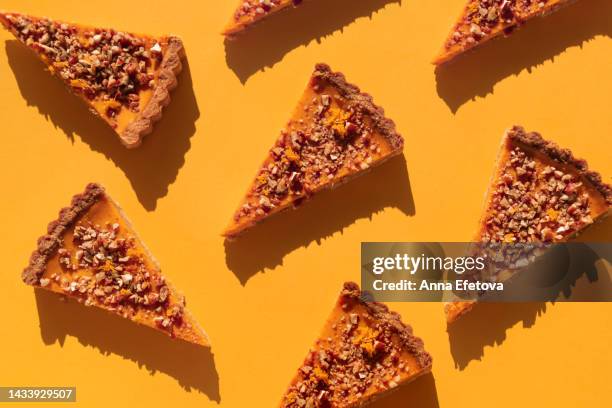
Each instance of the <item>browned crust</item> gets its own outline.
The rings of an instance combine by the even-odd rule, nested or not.
[[[414,336],[412,327],[403,323],[399,314],[390,310],[385,304],[377,302],[367,302],[363,300],[361,291],[359,285],[353,282],[345,282],[341,294],[341,301],[349,299],[356,301],[365,306],[369,314],[378,320],[387,322],[396,330],[398,335],[407,351],[416,358],[420,366],[424,373],[429,372],[432,366],[432,357],[424,348],[424,342],[418,337]]]
[[[461,15],[459,22],[455,23],[451,32],[444,45],[442,50],[433,61],[434,65],[440,66],[452,61],[456,58],[478,48],[482,45],[507,34],[504,33],[508,31],[512,33],[532,19],[544,17],[556,11],[577,1],[578,0],[561,0],[560,2],[535,14],[527,20],[514,22],[515,23],[504,26],[497,32],[487,37],[471,46],[461,47],[451,51],[447,46],[449,40],[465,16],[465,10]],[[469,5],[470,1],[466,6]]]
[[[324,80],[336,88],[344,98],[346,98],[349,102],[358,106],[369,115],[373,122],[374,128],[382,134],[387,140],[394,150],[402,150],[404,143],[404,138],[398,133],[394,122],[385,116],[384,109],[374,103],[373,98],[370,94],[362,92],[359,87],[353,84],[349,83],[341,72],[333,72],[328,64],[320,63],[315,66],[315,70],[313,74],[313,80]]]
[[[155,123],[161,119],[163,108],[170,103],[170,92],[178,85],[177,76],[182,69],[182,60],[185,55],[183,44],[180,38],[172,36],[167,38],[168,46],[160,67],[157,82],[150,100],[145,107],[137,116],[119,135],[122,142],[126,147],[131,148],[138,147],[141,143],[144,136],[152,132]]]
[[[524,128],[520,126],[515,126],[508,130],[507,135],[508,139],[514,143],[519,143],[528,147],[544,155],[554,162],[558,163],[565,166],[570,166],[580,176],[587,180],[602,196],[608,205],[612,205],[612,187],[604,182],[601,175],[597,172],[590,170],[587,162],[583,159],[576,158],[570,150],[559,147],[556,143],[545,140],[538,132],[526,132]]]
[[[22,280],[27,284],[37,286],[39,285],[39,279],[44,272],[48,261],[55,253],[58,249],[63,235],[79,217],[87,211],[94,204],[100,200],[105,194],[104,188],[98,184],[94,183],[90,183],[86,187],[83,193],[75,195],[72,199],[70,206],[62,209],[59,213],[58,218],[50,223],[47,228],[47,233],[39,238],[37,242],[37,248],[32,254],[30,258],[29,264],[22,273]]]

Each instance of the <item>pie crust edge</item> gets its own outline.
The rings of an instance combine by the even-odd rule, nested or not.
[[[127,148],[134,148],[140,145],[144,136],[152,132],[155,123],[161,119],[163,108],[167,106],[171,100],[170,93],[178,84],[177,76],[182,70],[182,60],[185,56],[184,47],[181,38],[174,36],[167,37],[168,43],[168,49],[167,49],[159,69],[158,82],[155,87],[151,99],[143,109],[127,126],[119,135],[121,141]]]
[[[102,197],[106,194],[103,187],[96,183],[89,183],[86,187],[83,193],[73,196],[70,206],[61,209],[57,219],[49,223],[47,229],[47,233],[39,238],[37,242],[37,247],[30,256],[29,264],[22,273],[22,279],[26,284],[34,286],[39,286],[39,279],[46,269],[46,264],[59,248],[61,238],[64,234],[72,225],[76,219],[87,211]]]
[[[352,298],[364,306],[369,314],[377,320],[386,321],[396,328],[403,344],[417,360],[423,371],[423,374],[429,372],[432,366],[433,361],[431,356],[425,349],[423,339],[414,335],[412,326],[404,323],[399,313],[390,310],[387,305],[379,302],[375,302],[365,301],[362,296],[362,293],[358,284],[353,282],[345,282],[341,293],[340,300],[348,298]]]

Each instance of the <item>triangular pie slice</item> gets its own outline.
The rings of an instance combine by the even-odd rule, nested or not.
[[[516,28],[534,18],[544,16],[577,0],[469,0],[464,11],[456,23],[445,43],[442,50],[434,61],[437,66],[451,60],[457,56],[482,44],[494,38],[509,34]]]
[[[224,29],[223,34],[230,37],[235,35],[273,14],[286,9],[291,6],[297,6],[301,4],[303,0],[239,0],[239,4],[234,13],[231,20]]]
[[[110,29],[91,27],[15,13],[1,12],[0,22],[20,41],[34,51],[52,73],[61,78],[72,92],[82,98],[93,113],[101,118],[113,128],[125,146],[130,148],[139,146],[143,136],[151,132],[155,122],[161,118],[163,109],[170,101],[169,92],[178,85],[176,76],[182,68],[181,58],[185,55],[180,38],[169,36],[156,38],[151,36],[134,34]]]
[[[524,243],[533,242],[564,242],[572,239],[594,223],[609,214],[612,203],[612,187],[603,182],[601,175],[589,169],[586,161],[576,158],[570,151],[542,138],[538,133],[525,131],[522,127],[516,126],[507,131],[503,139],[495,170],[486,198],[484,210],[474,242]],[[474,302],[458,302],[447,304],[446,309],[447,320],[450,324],[473,308]]]
[[[387,307],[380,303],[363,301],[358,285],[354,283],[345,283],[339,298],[320,336],[311,349],[282,399],[280,408],[362,407],[422,375],[431,372],[432,358],[424,349],[423,341],[412,334],[412,328],[402,323],[399,314],[389,311]]]
[[[375,105],[369,95],[360,92],[359,88],[347,82],[342,74],[333,72],[326,64],[318,64],[291,119],[270,151],[229,226],[223,234],[228,238],[234,237],[258,222],[289,207],[322,190],[331,188],[360,174],[402,152],[403,138],[396,132],[394,123],[385,117],[383,109]]]
[[[161,272],[157,262],[144,244],[138,237],[131,224],[120,208],[106,193],[100,185],[92,183],[87,186],[84,192],[73,197],[71,205],[61,210],[58,219],[49,224],[47,234],[38,239],[38,248],[32,254],[29,265],[22,273],[22,278],[27,284],[73,298],[87,306],[97,307],[191,343],[208,346],[208,337],[185,308],[185,299],[173,287]]]

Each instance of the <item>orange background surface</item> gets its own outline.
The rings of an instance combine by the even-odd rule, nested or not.
[[[612,1],[583,0],[437,72],[431,63],[465,0],[316,0],[259,26],[234,43],[225,43],[220,33],[238,1],[175,1],[109,0],[98,2],[1,0],[0,8],[137,32],[180,35],[185,41],[189,62],[164,118],[138,151],[125,150],[107,126],[94,118],[57,80],[46,74],[35,57],[4,31],[0,33],[0,97],[3,237],[0,256],[4,263],[0,277],[1,343],[0,386],[77,386],[78,407],[140,406],[223,407],[274,407],[323,324],[344,281],[359,279],[360,241],[466,241],[474,233],[501,136],[507,127],[518,123],[568,147],[611,181]],[[442,304],[392,304],[413,327],[434,357],[434,371],[373,407],[427,407],[609,406],[609,368],[612,364],[612,304],[547,304],[490,306],[447,333]],[[47,223],[90,181],[100,181],[125,210],[175,286],[185,291],[190,309],[211,336],[212,351],[184,345],[120,319],[34,291],[18,278]],[[265,154],[296,103],[316,62],[327,62],[375,97],[406,139],[404,157],[268,223],[231,245],[219,237]],[[583,239],[612,240],[612,219],[587,232]]]

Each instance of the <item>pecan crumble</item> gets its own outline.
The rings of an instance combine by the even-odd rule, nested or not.
[[[239,4],[234,13],[231,21],[224,31],[224,34],[230,36],[239,32],[250,26],[256,22],[274,13],[292,6],[297,6],[301,4],[303,0],[240,0]]]
[[[538,241],[548,242],[561,239],[572,234],[593,221],[589,213],[589,197],[582,187],[583,183],[575,176],[552,166],[537,166],[535,160],[519,147],[515,147],[510,153],[510,160],[505,166],[500,180],[496,186],[492,202],[492,207],[485,222],[486,228],[482,238],[486,241],[521,242]]]
[[[401,153],[403,139],[395,131],[393,123],[384,117],[382,109],[374,105],[368,95],[360,93],[359,89],[347,83],[341,74],[333,73],[327,65],[319,64],[293,118],[282,132],[259,171],[245,200],[234,216],[234,224],[241,224],[260,219],[312,195],[318,191],[332,186],[353,175],[358,174],[394,155]]]
[[[161,44],[125,32],[95,28],[82,29],[73,24],[62,23],[47,19],[37,19],[22,15],[5,14],[5,18],[16,37],[44,57],[51,70],[67,82],[75,93],[81,94],[90,100],[96,99],[106,102],[107,108],[105,114],[112,119],[123,107],[137,113],[141,108],[140,91],[154,88],[156,79],[153,73],[163,58],[163,50]]]
[[[400,321],[399,315],[389,311],[384,305],[377,303],[365,303],[359,297],[359,287],[353,283],[346,283],[337,306],[323,334],[309,353],[284,397],[281,406],[286,408],[345,407],[358,406],[399,385],[431,370],[431,357],[424,351],[422,341],[412,335],[411,328]]]
[[[486,41],[504,34],[509,34],[515,29],[534,17],[546,15],[571,2],[571,0],[469,0],[462,14],[445,43],[443,50],[433,63],[441,64],[450,60],[457,55]]]
[[[333,180],[341,169],[356,171],[367,169],[372,162],[375,155],[381,151],[380,147],[370,136],[370,132],[358,107],[348,106],[344,109],[339,106],[336,97],[323,93],[313,99],[313,103],[305,108],[311,112],[316,112],[311,123],[299,125],[297,130],[283,131],[271,152],[272,159],[267,166],[261,168],[256,178],[255,193],[259,198],[255,205],[246,204],[236,216],[238,219],[253,212],[261,215],[269,211],[279,204],[288,196],[298,198],[314,192],[320,184]]]
[[[234,19],[239,20],[247,16],[251,17],[268,13],[281,4],[281,0],[242,0],[241,4],[236,11],[234,15]]]
[[[80,222],[75,226],[72,241],[75,249],[71,250],[62,245],[58,250],[59,262],[65,274],[54,273],[47,278],[40,278],[40,286],[47,286],[51,280],[59,285],[62,291],[82,299],[86,305],[100,304],[127,317],[132,316],[144,309],[153,315],[158,327],[172,332],[172,327],[182,323],[184,299],[176,299],[171,302],[169,289],[163,276],[157,271],[147,266],[142,256],[131,251],[135,246],[134,238],[121,232],[119,223],[108,224],[104,226],[94,225],[88,222]]]
[[[449,48],[457,44],[470,45],[480,41],[494,30],[515,25],[521,22],[522,19],[544,8],[549,0],[473,0],[469,2],[462,20],[457,25],[456,29],[446,45]]]
[[[525,138],[524,129],[516,127],[509,132],[509,150],[507,160],[503,164],[493,190],[480,239],[485,242],[551,242],[564,240],[594,222],[593,205],[588,186],[593,184],[593,180],[585,179],[577,168],[573,170],[565,164],[554,160],[523,144],[520,140]],[[591,188],[598,188],[603,202],[610,201],[610,188],[602,183],[597,174],[597,186]],[[530,134],[531,139],[543,141],[537,134]]]

